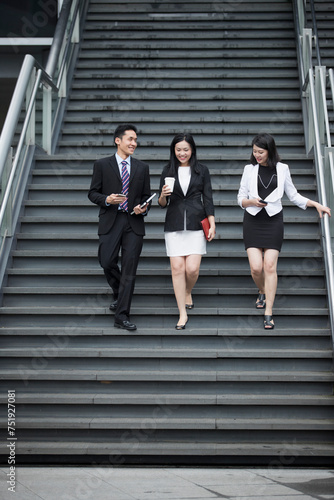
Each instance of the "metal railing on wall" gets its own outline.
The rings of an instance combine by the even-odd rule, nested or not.
[[[299,73],[301,88],[306,150],[307,154],[313,152],[318,185],[320,203],[333,207],[334,195],[334,149],[331,144],[331,138],[328,111],[328,103],[327,96],[330,91],[333,104],[334,90],[333,69],[327,70],[321,63],[314,7],[313,0],[309,4],[312,20],[312,28],[306,27],[306,0],[293,0],[294,9]],[[330,319],[333,343],[334,345],[334,274],[333,253],[334,219],[326,216],[321,219],[323,247],[324,252]],[[313,55],[315,51],[317,66],[313,66]]]
[[[49,155],[54,153],[59,133],[71,77],[71,73],[76,57],[82,21],[89,0],[64,0],[57,24],[46,67],[45,69],[29,54],[25,56],[8,111],[0,139],[0,198],[1,202],[0,215],[0,288],[2,283],[13,237],[18,220],[23,198],[32,164],[35,149],[39,148]]]

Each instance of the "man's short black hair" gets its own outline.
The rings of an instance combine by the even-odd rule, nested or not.
[[[114,143],[116,138],[120,138],[120,139],[124,136],[126,131],[131,130],[133,130],[136,134],[137,132],[137,128],[133,124],[127,123],[126,124],[122,124],[117,127],[114,133]]]

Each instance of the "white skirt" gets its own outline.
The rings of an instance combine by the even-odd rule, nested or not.
[[[194,254],[202,255],[206,254],[206,241],[203,230],[182,230],[184,231],[165,232],[165,240],[167,256],[169,257],[186,256]]]

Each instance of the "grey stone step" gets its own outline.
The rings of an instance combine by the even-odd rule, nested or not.
[[[200,72],[197,68],[202,66],[206,69],[211,69],[215,70],[215,74],[219,74],[222,69],[239,70],[240,77],[243,71],[254,68],[254,60],[250,59],[250,54],[245,53],[243,58],[232,58],[227,61],[223,60],[207,59],[205,57],[188,59],[188,58],[173,60],[172,58],[168,59],[144,59],[138,62],[137,59],[123,59],[117,60],[117,54],[112,61],[108,58],[97,61],[83,60],[77,64],[77,75],[80,70],[87,70],[91,72],[93,76],[98,75],[102,72],[109,77],[115,73],[122,76],[130,75],[134,78],[140,78],[140,74],[137,70],[145,69],[145,78],[149,77],[147,70],[154,70],[151,77],[162,78],[164,75],[175,78],[177,77],[176,69],[179,69],[180,76],[184,75],[185,69],[190,70],[195,70],[195,74],[200,77]],[[261,61],[269,68],[276,71],[282,69],[296,68],[294,56],[287,59],[271,59],[270,54]],[[159,69],[159,73],[155,72]]]
[[[201,265],[201,274],[209,276],[249,276],[249,266],[245,251],[233,255],[230,251],[227,256],[222,255],[218,252],[214,253],[211,252],[203,258]],[[323,276],[324,272],[324,265],[322,259],[315,259],[310,255],[302,260],[298,252],[293,255],[289,252],[284,252],[280,258],[279,273],[288,273],[292,276],[302,276],[305,272],[309,275]],[[152,276],[157,275],[170,275],[170,265],[165,255],[163,242],[159,247],[161,253],[146,252],[141,255],[137,275],[147,275],[149,272]],[[84,272],[91,273],[102,272],[97,261],[97,251],[94,260],[92,256],[79,259],[71,258],[57,258],[52,262],[55,269],[58,273],[63,272]],[[40,261],[42,260],[20,256],[20,258],[17,257],[14,263],[14,268],[19,269],[22,274],[26,268],[29,272],[42,272],[49,268],[50,270],[50,261],[45,259],[46,263]],[[217,267],[217,256],[221,258]],[[49,273],[52,275],[52,268]]]
[[[94,320],[95,326],[99,328],[110,328],[118,332],[120,330],[114,327],[114,316],[109,310],[109,301],[105,301],[105,306],[101,305],[101,301],[97,301],[92,304],[83,300],[81,306],[57,306],[49,305],[41,307],[33,306],[21,307],[1,307],[1,327],[26,327],[30,326],[45,327],[52,322],[55,327],[63,327],[65,332],[74,323],[78,332],[82,327],[86,327]],[[234,307],[224,307],[224,301],[217,307],[196,307],[189,316],[189,322],[187,326],[187,330],[202,328],[234,328],[238,335],[246,335],[256,327],[263,334],[263,311],[254,309],[254,301],[249,299],[249,307],[239,307],[237,300]],[[328,312],[327,307],[288,307],[277,304],[274,315],[276,319],[275,330],[290,328],[291,330],[309,328],[328,328]],[[139,306],[133,306],[131,313],[131,318],[136,324],[139,331],[145,332],[147,328],[155,328],[157,334],[161,334],[161,329],[171,329],[174,333],[178,315],[178,311],[176,305],[165,307],[161,305],[149,307]]]
[[[87,369],[80,369],[52,368],[48,366],[48,369],[42,371],[42,376],[43,380],[78,380],[87,381],[91,380],[104,381],[148,381],[152,380],[159,381],[180,381],[184,382],[191,381],[223,381],[227,382],[236,381],[263,381],[263,372],[254,370],[249,371],[243,370],[238,370],[238,372],[228,371],[204,370],[198,371],[190,369],[179,371],[175,369],[169,371],[161,369],[156,371],[147,369],[145,370],[136,370],[124,369],[119,371],[115,369],[106,370],[101,367],[91,370]],[[307,371],[287,371],[289,370],[279,371],[271,370],[266,373],[266,381],[285,382],[287,383],[296,381],[313,383],[316,382],[334,382],[334,375],[328,371],[316,371],[309,368]],[[40,370],[28,368],[24,365],[20,365],[16,371],[5,367],[0,369],[0,379],[5,378],[7,379],[10,372],[10,380],[37,380],[41,378]]]
[[[255,89],[264,88],[262,89],[274,88],[291,89],[296,90],[296,75],[294,71],[290,74],[290,78],[287,74],[282,82],[282,77],[275,77],[275,75],[268,74],[267,79],[260,78],[255,74],[248,74],[242,79],[237,80],[235,77],[229,74],[224,75],[224,79],[197,78],[189,79],[182,81],[176,78],[147,80],[145,81],[128,78],[113,78],[107,77],[92,81],[88,76],[77,77],[72,86],[72,94],[75,95],[80,92],[101,90],[102,91],[120,89],[129,89],[133,91],[138,91],[150,92],[158,88],[162,90],[182,90],[183,92],[190,91],[195,89],[223,91],[227,89]]]
[[[211,100],[218,101],[224,100],[224,102],[233,99],[262,101],[264,99],[287,100],[292,99],[299,100],[299,91],[295,86],[291,88],[281,88],[277,82],[277,87],[263,88],[260,95],[258,88],[238,89],[230,89],[222,91],[221,89],[189,89],[185,90],[155,89],[151,89],[147,98],[150,101],[163,101],[167,100],[178,101],[182,101],[182,104],[194,100],[206,102]],[[84,92],[75,91],[71,96],[71,101],[81,101],[83,102],[93,100],[97,106],[106,101],[121,100],[125,90],[119,89],[111,89],[111,93],[103,89],[94,89]],[[128,101],[134,101],[138,100],[138,92],[134,89],[128,96]],[[94,128],[91,132],[94,133]],[[290,133],[283,131],[287,134]]]
[[[107,418],[99,417],[84,417],[76,416],[65,418],[51,416],[47,415],[46,417],[17,417],[17,424],[22,429],[106,429],[110,430],[129,429],[142,429],[144,425],[149,423],[154,429],[205,430],[249,430],[249,432],[258,430],[313,431],[313,433],[320,431],[324,432],[333,430],[333,419],[328,418],[314,419],[310,418],[306,419],[300,418],[253,418],[212,418],[208,417],[200,418],[195,415],[191,418],[182,417],[178,418],[172,417],[158,418],[146,417],[140,418],[118,417],[111,417]]]
[[[264,60],[268,60],[269,65],[275,66],[280,59],[287,60],[294,60],[296,57],[296,51],[293,43],[283,48],[279,42],[275,45],[263,44],[259,47],[257,43],[242,44],[239,47],[239,42],[234,42],[234,44],[225,44],[221,47],[216,43],[211,49],[204,47],[199,49],[193,48],[191,44],[187,48],[170,48],[166,43],[165,48],[157,46],[156,50],[154,45],[147,48],[142,48],[136,49],[130,48],[131,52],[130,58],[125,50],[121,52],[118,45],[108,48],[108,44],[99,44],[104,46],[94,48],[94,43],[90,50],[86,49],[82,49],[80,55],[80,63],[78,67],[83,67],[88,64],[92,64],[90,58],[98,65],[105,60],[113,60],[117,59],[118,62],[125,60],[130,64],[136,60],[149,60],[152,64],[156,59],[160,64],[165,60],[177,60],[178,64],[192,60],[198,60],[203,59],[205,67],[206,61],[215,60],[219,60],[244,61],[247,65],[247,59],[255,59],[258,57],[257,50],[261,50],[261,56]]]
[[[196,395],[186,394],[167,394],[163,395],[157,394],[141,394],[135,393],[124,395],[112,395],[106,394],[96,395],[95,393],[87,394],[49,394],[41,395],[25,393],[20,393],[20,405],[43,404],[47,405],[70,404],[78,405],[81,404],[87,404],[104,405],[108,404],[119,405],[127,404],[136,405],[145,405],[156,404],[157,400],[165,400],[172,405],[201,405],[206,404],[224,406],[232,405],[249,406],[255,405],[268,406],[293,406],[297,405],[304,406],[333,406],[333,399],[329,396],[315,396],[285,395],[281,396],[240,394],[221,396],[211,396],[205,393]],[[1,403],[7,403],[7,399],[1,398]]]
[[[83,41],[81,44],[81,49],[80,58],[83,58],[92,52],[99,51],[99,57],[103,49],[103,55],[110,50],[122,51],[125,53],[130,50],[131,56],[140,50],[142,54],[148,53],[152,56],[152,50],[157,50],[173,52],[176,57],[184,53],[181,51],[186,50],[188,54],[198,51],[209,51],[214,54],[219,50],[226,49],[230,50],[232,55],[237,50],[255,48],[260,50],[265,49],[275,50],[282,49],[295,51],[295,41],[293,35],[293,31],[291,31],[291,38],[281,36],[276,38],[272,31],[269,41],[263,38],[253,39],[239,39],[230,35],[230,33],[221,34],[219,40],[217,37],[212,40],[211,35],[212,31],[207,33],[207,40],[202,36],[200,40],[194,39],[189,40],[183,37],[178,39],[173,36],[171,39],[167,37],[163,40],[152,39],[134,40],[128,37],[126,33],[116,39],[101,40],[97,41],[91,39],[87,42]],[[158,55],[163,57],[164,53]]]
[[[189,111],[204,112],[214,111],[217,112],[225,110],[236,111],[255,111],[259,106],[258,102],[250,97],[246,101],[245,99],[239,100],[236,95],[234,99],[224,100],[216,100],[199,102],[191,99],[182,102],[182,111],[180,110],[179,114]],[[97,99],[91,103],[82,104],[75,102],[68,105],[68,111],[80,111],[81,113],[91,111],[128,111],[128,103],[120,101],[111,97],[107,105],[102,99],[100,103]],[[143,107],[145,112],[170,111],[175,104],[175,100],[162,99],[161,102],[150,101],[149,99],[145,99],[145,107],[140,100],[134,98],[133,102],[131,102],[131,107],[132,111],[143,111]],[[278,105],[276,95],[261,102],[260,106],[262,110],[274,110],[285,109],[287,104],[286,100]],[[295,97],[289,101],[289,110],[297,111],[301,112],[301,108],[299,99]],[[110,147],[114,147],[111,142]]]
[[[81,168],[81,162],[79,158],[78,163],[78,168],[73,168],[74,166],[66,168],[66,161],[58,164],[53,163],[54,168],[46,168],[52,166],[52,162],[42,161],[40,166],[32,171],[32,176],[34,183],[40,182],[40,178],[55,177],[51,181],[60,183],[66,179],[66,184],[71,180],[77,184],[79,180],[90,181],[92,174],[94,160],[86,160],[85,168]],[[238,163],[235,169],[230,167],[234,160],[230,160],[228,166],[231,168],[210,168],[211,181],[214,188],[216,182],[220,180],[219,189],[223,189],[227,180],[230,184],[231,176],[236,184],[239,181],[243,172],[244,161],[241,167]],[[307,180],[315,186],[314,169],[313,164],[309,164],[309,168],[299,168],[297,169],[291,168],[294,181]],[[150,168],[150,175],[153,186],[155,181],[155,188],[158,188],[161,173],[161,169],[154,168]]]
[[[239,6],[232,3],[223,5],[221,5],[217,2],[214,3],[206,1],[199,2],[199,0],[192,1],[186,0],[184,3],[184,9],[187,13],[196,12],[194,13],[201,12],[207,13],[216,12],[234,13],[235,16],[240,15]],[[243,1],[244,12],[269,12],[270,14],[274,11],[280,12],[290,11],[291,7],[286,1],[276,2],[264,2],[261,0],[254,7],[254,2]],[[108,1],[98,2],[93,1],[90,5],[89,13],[111,12],[115,15],[126,12],[128,10],[121,4],[117,4]],[[131,4],[131,10],[133,13],[144,12],[151,12],[152,5],[148,2],[139,2],[133,1]],[[175,2],[164,2],[155,5],[154,13],[162,12],[163,13],[169,12],[176,15],[175,10]],[[244,19],[243,14],[241,19]],[[178,15],[183,15],[182,13]]]
[[[50,337],[60,337],[60,340],[54,340],[55,345],[62,343],[67,344],[69,338],[73,337],[82,336],[84,342],[85,337],[91,337],[98,338],[101,336],[109,338],[129,337],[132,341],[134,337],[140,339],[143,337],[157,336],[157,327],[150,327],[131,333],[125,330],[117,330],[109,327],[103,328],[84,325],[79,328],[72,328],[71,325],[65,328],[61,326],[31,326],[27,325],[24,330],[20,327],[10,326],[5,326],[0,329],[0,337],[15,335],[18,339],[22,336],[35,337],[51,336]],[[319,345],[325,339],[330,342],[330,332],[329,328],[317,326],[313,328],[305,326],[301,329],[292,329],[287,327],[265,332],[256,327],[248,325],[247,332],[247,336],[251,338],[261,338],[261,331],[266,339],[278,338],[280,340],[286,338],[290,341],[291,337],[296,337],[297,340],[304,336],[307,342],[309,337],[313,337],[319,341]],[[235,334],[235,327],[222,328],[212,327],[187,329],[181,332],[168,328],[163,329],[159,334],[168,337],[186,338],[191,337],[216,337],[221,338],[224,343],[225,338]],[[332,394],[332,388],[329,393]]]
[[[257,436],[257,442],[241,442],[234,436],[235,442],[218,442],[214,441],[200,442],[187,441],[179,436],[175,440],[167,439],[153,443],[149,443],[137,440],[135,448],[132,442],[116,439],[90,439],[86,440],[82,439],[76,440],[68,436],[64,438],[40,440],[37,436],[35,440],[31,438],[20,439],[16,448],[17,453],[23,456],[33,455],[37,457],[51,454],[57,456],[109,456],[109,463],[118,465],[121,458],[128,455],[133,456],[157,456],[174,457],[180,455],[186,457],[196,457],[201,456],[203,461],[206,456],[216,458],[223,457],[231,459],[242,456],[248,459],[252,457],[272,457],[281,465],[280,457],[286,457],[288,450],[289,456],[312,458],[316,456],[323,457],[332,457],[334,447],[332,443],[311,443],[307,440],[290,443],[274,442],[268,442],[260,443]],[[3,444],[0,451],[4,454],[9,451]]]
[[[59,358],[102,358],[115,359],[120,358],[129,360],[133,358],[137,360],[142,358],[147,359],[193,359],[245,359],[249,360],[258,359],[284,359],[285,361],[292,358],[296,360],[301,359],[331,359],[332,355],[332,351],[330,347],[326,349],[268,349],[235,348],[229,351],[225,346],[215,349],[203,348],[201,345],[196,348],[175,346],[175,348],[160,347],[144,348],[136,347],[135,349],[128,347],[83,347],[66,345],[66,350],[62,347],[57,348],[54,344],[52,347],[52,356]],[[19,359],[22,358],[35,358],[37,355],[43,358],[50,356],[50,345],[43,346],[39,347],[26,345],[21,347],[7,347],[3,348],[1,353],[2,357]],[[233,345],[233,338],[231,342]]]
[[[201,24],[208,28],[212,23],[212,17],[216,17],[219,21],[219,15],[223,14],[219,9],[216,16],[206,12],[197,12],[198,8],[196,4],[192,11],[186,12],[165,12],[157,13],[137,12],[133,13],[125,12],[114,13],[109,8],[106,12],[105,8],[99,12],[88,12],[86,20],[87,25],[90,23],[103,23],[104,29],[108,29],[107,27],[108,23],[113,23],[117,22],[118,29],[136,29],[140,25],[148,30],[153,20],[158,21],[152,25],[157,29],[161,28],[159,24],[164,22],[165,26],[169,24],[169,30],[171,26],[176,30],[180,29],[185,23],[191,29]],[[262,10],[263,4],[260,4],[257,9],[250,5],[242,14],[235,12],[235,9],[226,9],[234,11],[234,17],[237,19],[243,19],[248,25],[250,29],[254,23],[259,23],[259,12],[265,12]],[[281,21],[286,20],[291,21],[290,5],[287,9],[274,11],[268,11],[272,21],[278,20]]]
[[[211,30],[208,24],[206,29],[202,22],[196,27],[186,29],[189,36],[184,43],[189,43],[189,37],[193,41],[205,41],[220,40],[225,41],[232,40],[236,40],[240,41],[249,40],[249,30],[254,28],[248,24],[242,21],[235,21],[226,19],[223,23],[219,21],[211,24]],[[183,31],[173,30],[170,26],[160,23],[159,29],[155,30],[147,26],[141,31],[140,26],[136,26],[137,29],[127,30],[122,29],[117,31],[117,42],[121,40],[132,42],[134,40],[141,40],[155,44],[156,42],[167,41],[180,40],[181,43],[185,40]],[[267,27],[261,27],[261,40],[275,39],[280,40],[288,40],[293,39],[294,28],[292,23],[288,22],[273,21],[269,30]],[[90,41],[100,42],[105,41],[107,43],[114,42],[115,38],[115,32],[102,29],[100,23],[95,23],[90,22],[86,27],[82,38],[84,43],[88,45]],[[249,42],[254,43],[254,39]],[[96,28],[94,30],[94,23]]]
[[[43,405],[61,405],[65,404],[78,405],[88,404],[101,405],[121,405],[128,404],[141,406],[142,405],[155,405],[157,401],[165,401],[170,405],[177,405],[181,406],[186,405],[245,406],[307,406],[326,406],[333,407],[333,398],[329,395],[304,395],[296,394],[282,395],[262,394],[264,395],[237,393],[224,395],[218,394],[210,394],[205,392],[193,394],[185,392],[183,394],[175,393],[142,393],[112,394],[107,393],[97,394],[96,392],[88,393],[49,393],[45,394],[24,392],[20,391],[20,400],[19,405],[30,405],[34,404]],[[0,404],[7,404],[7,397],[0,395]]]
[[[25,250],[16,250],[12,252],[13,258],[18,259],[26,258],[31,259],[49,258],[62,259],[97,259],[97,250],[92,249],[80,250],[77,248],[66,248],[64,249]],[[307,245],[303,241],[288,245],[287,242],[282,249],[282,258],[285,257],[300,259],[322,258],[323,254],[320,246],[318,242],[313,245]],[[235,248],[226,248],[218,243],[213,248],[207,256],[214,258],[219,257],[223,259],[242,258],[246,259],[244,248],[240,241],[239,249]],[[147,258],[161,257],[161,252],[164,248],[164,244],[162,240],[154,245],[145,245],[140,259]],[[165,263],[168,265],[168,261]]]
[[[78,268],[73,270],[63,269],[49,270],[40,268],[30,269],[11,268],[8,272],[8,288],[46,288],[51,287],[62,288],[66,291],[68,287],[75,287],[99,290],[101,294],[107,294],[107,290],[103,271],[96,266],[95,268],[82,269]],[[207,289],[218,288],[223,294],[225,289],[230,293],[236,293],[232,290],[243,289],[245,293],[253,293],[255,297],[257,291],[251,278],[249,270],[245,268],[239,270],[239,276],[230,269],[226,273],[218,266],[209,269],[203,264],[197,284],[193,291],[195,297]],[[313,290],[315,294],[322,294],[325,287],[325,280],[324,271],[320,269],[315,270],[313,263],[311,269],[307,269],[309,262],[301,266],[288,269],[278,269],[278,293],[285,295],[294,294],[295,290],[300,294]],[[135,293],[151,289],[171,289],[172,285],[170,271],[166,262],[164,268],[162,264],[159,271],[152,264],[151,269],[140,266],[137,275]]]

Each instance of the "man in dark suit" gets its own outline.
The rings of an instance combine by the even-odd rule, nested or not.
[[[114,134],[114,140],[118,152],[112,156],[95,161],[91,184],[88,196],[92,202],[100,206],[98,230],[99,238],[99,261],[114,295],[114,301],[109,308],[115,311],[115,327],[130,330],[136,330],[136,325],[130,322],[130,308],[135,282],[137,267],[142,248],[143,238],[145,234],[144,217],[147,213],[148,205],[140,207],[150,196],[150,186],[149,167],[146,163],[131,157],[137,146],[137,131],[135,126],[131,124],[124,124],[117,127]],[[119,250],[121,249],[121,270],[118,265]],[[122,191],[126,196],[121,195]]]

